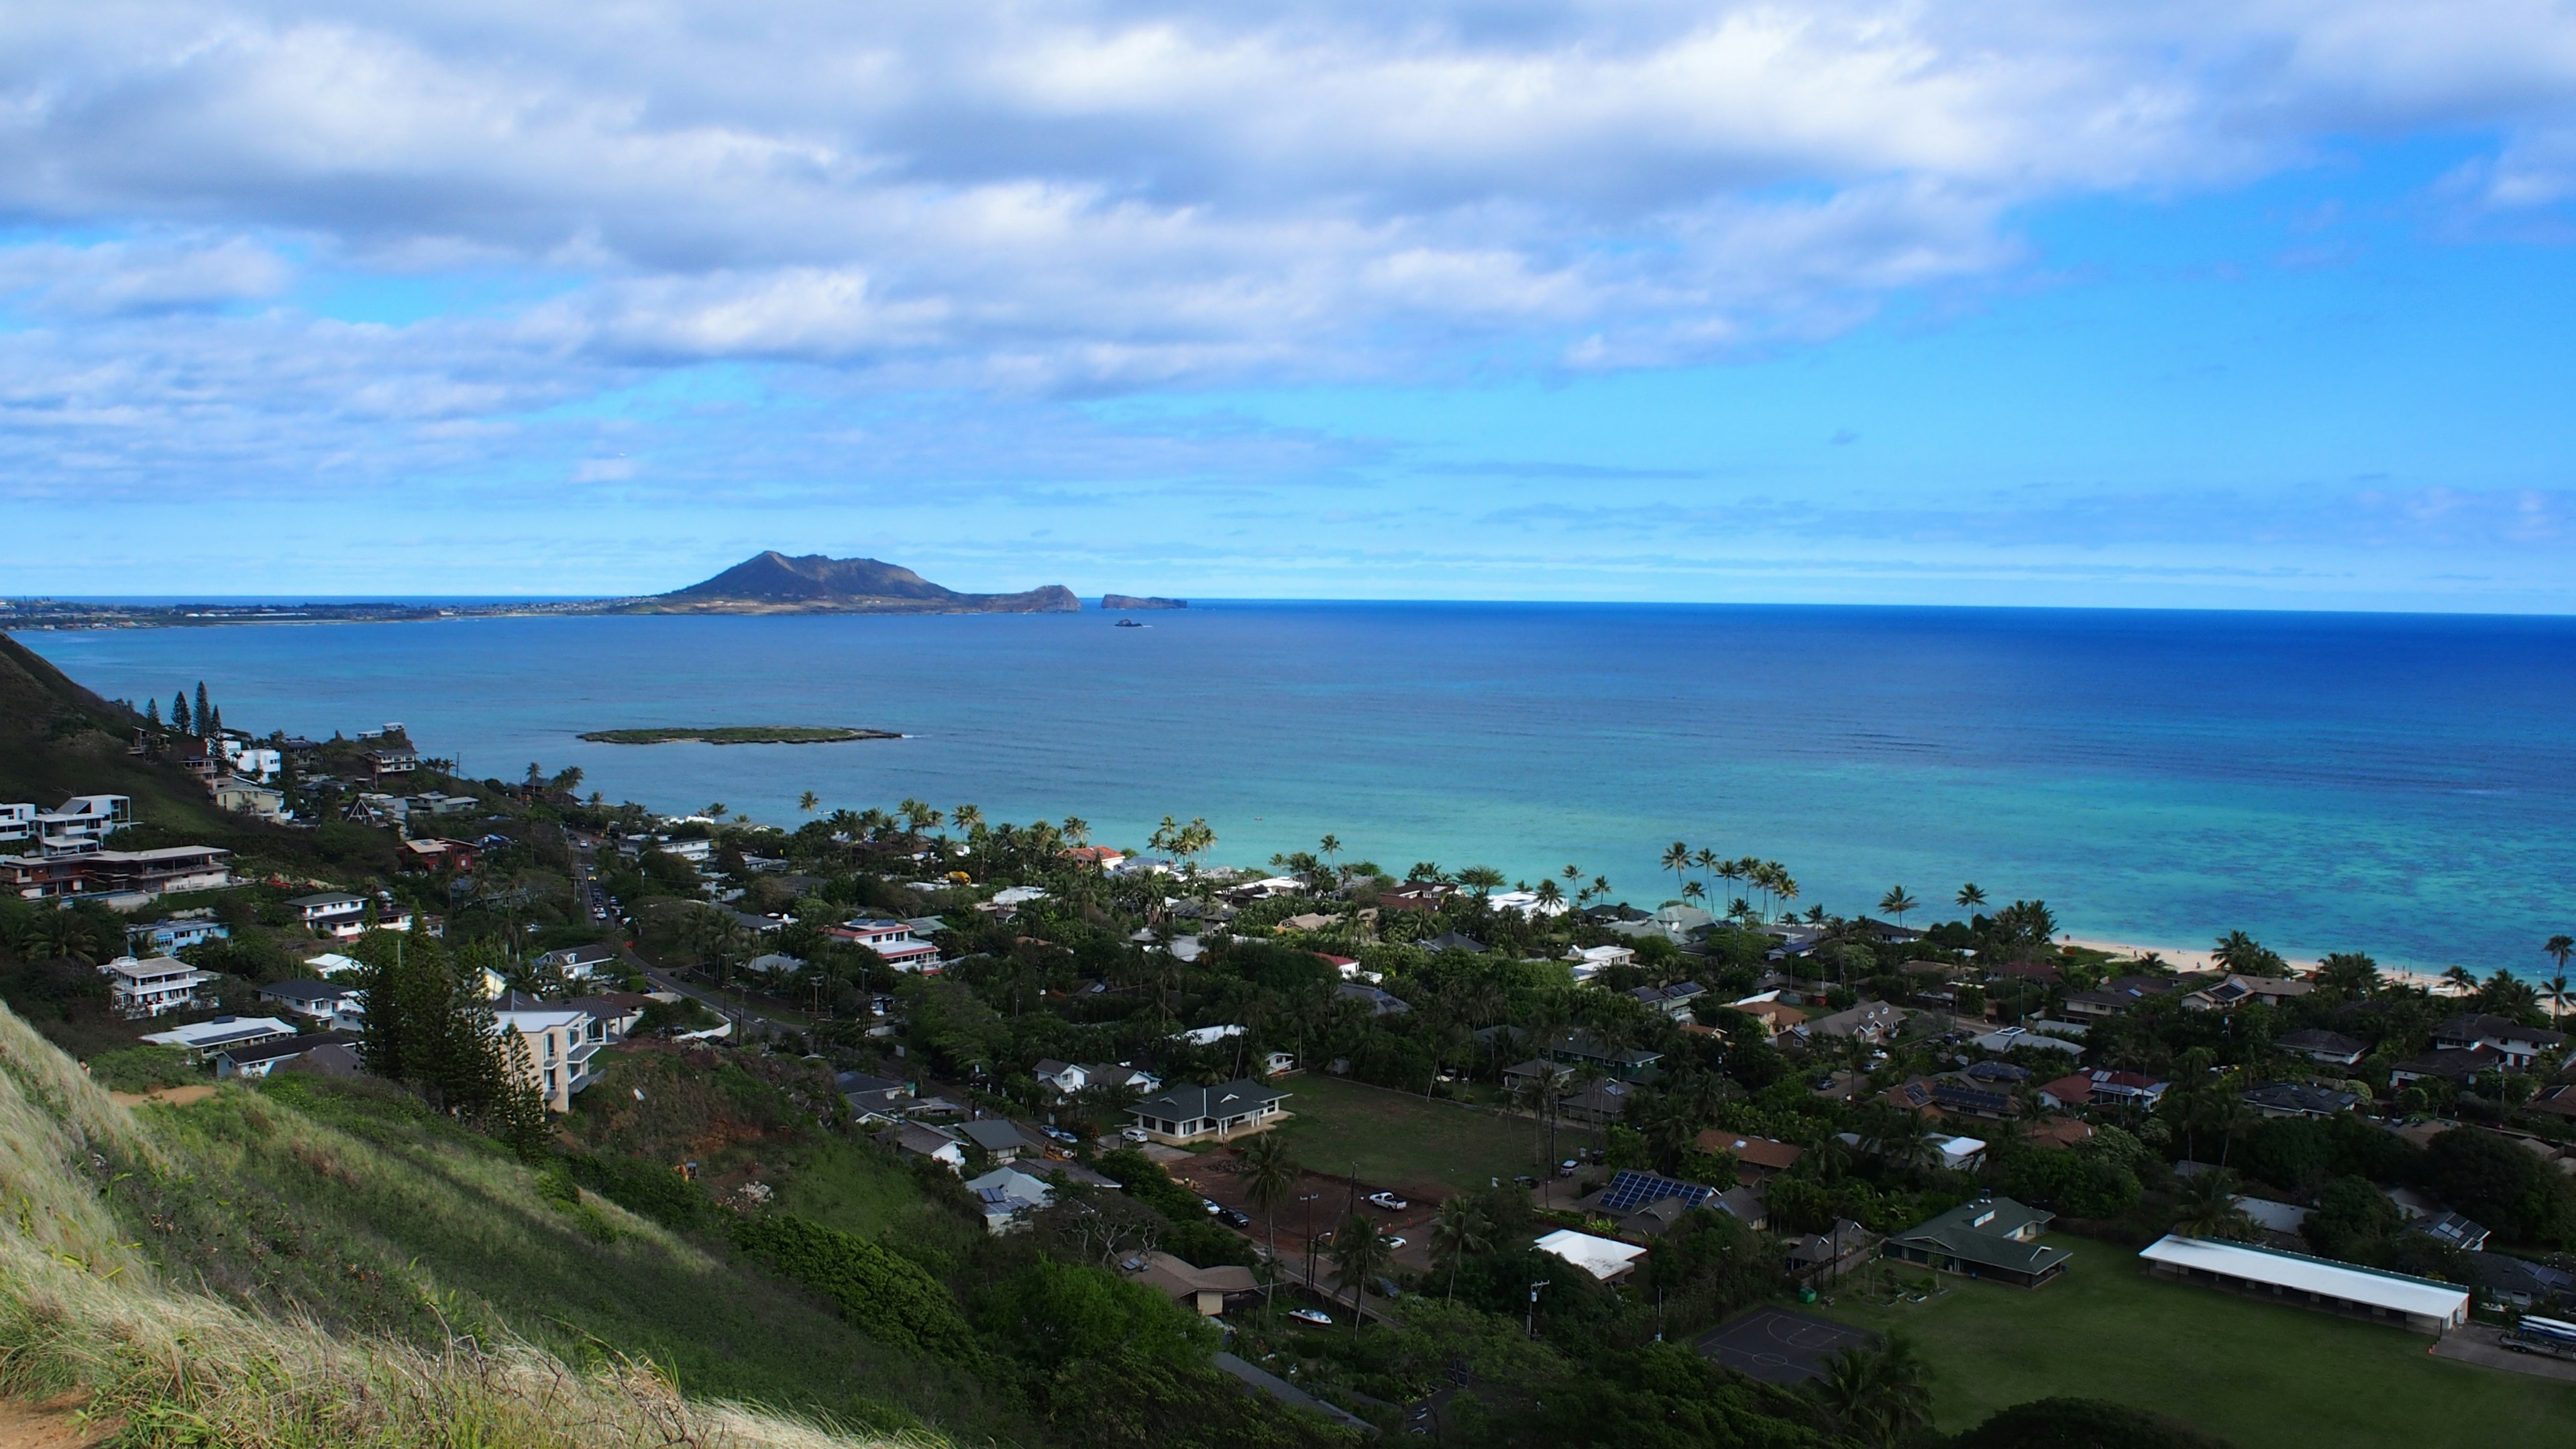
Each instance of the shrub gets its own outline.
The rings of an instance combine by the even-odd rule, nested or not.
[[[1950,1441],[1951,1449],[2234,1449],[2231,1443],[2152,1411],[2106,1401],[2072,1398],[2046,1398],[2003,1409]]]
[[[738,1219],[730,1234],[736,1246],[767,1263],[780,1274],[831,1299],[851,1323],[881,1342],[956,1360],[969,1360],[977,1356],[971,1333],[947,1290],[924,1269],[870,1240],[784,1213]]]
[[[136,1047],[104,1053],[88,1061],[90,1078],[111,1091],[136,1093],[208,1079],[204,1068],[192,1062],[184,1048],[157,1045]]]

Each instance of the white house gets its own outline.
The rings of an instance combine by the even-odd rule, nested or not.
[[[857,918],[826,928],[826,934],[833,938],[868,948],[896,970],[934,972],[943,965],[938,947],[917,937],[911,921],[873,918]]]
[[[355,988],[316,980],[291,980],[263,986],[258,993],[260,999],[292,1014],[328,1022],[336,1017],[342,1004],[357,994]]]
[[[110,835],[135,823],[129,796],[105,794],[72,797],[53,810],[36,812],[33,817],[36,838],[44,855],[59,855],[99,850]]]
[[[286,818],[285,797],[282,791],[239,776],[225,776],[213,782],[208,789],[217,808],[265,820],[276,821]]]
[[[199,989],[217,979],[214,973],[203,971],[166,955],[141,960],[129,955],[116,958],[98,968],[109,980],[112,1001],[122,1017],[130,1018],[149,1017],[197,1006]]]
[[[1187,1085],[1170,1088],[1127,1109],[1149,1139],[1174,1146],[1211,1137],[1223,1141],[1238,1135],[1267,1130],[1286,1116],[1279,1105],[1289,1093],[1244,1079],[1218,1087]]]
[[[502,1030],[518,1034],[527,1048],[527,1070],[550,1111],[569,1111],[571,1094],[590,1085],[589,1063],[602,1044],[588,1040],[589,1017],[579,1010],[549,1009],[495,1012],[495,1019]]]
[[[1630,1272],[1647,1251],[1646,1247],[1567,1229],[1559,1229],[1536,1240],[1532,1246],[1539,1251],[1555,1256],[1603,1281],[1614,1280]]]
[[[1013,1167],[1005,1166],[964,1183],[965,1188],[977,1198],[988,1232],[998,1234],[1026,1226],[1025,1217],[1051,1204],[1054,1190],[1044,1180]]]
[[[292,899],[286,903],[298,912],[299,921],[315,934],[340,939],[354,938],[366,932],[366,902],[363,897],[345,892],[325,892]]]
[[[1574,977],[1578,982],[1586,980],[1604,969],[1633,963],[1635,956],[1634,948],[1612,945],[1587,947],[1569,947],[1563,959],[1571,963]]]

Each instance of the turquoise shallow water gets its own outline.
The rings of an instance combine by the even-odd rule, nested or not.
[[[1140,616],[1151,628],[1120,630],[1109,616],[491,619],[435,623],[30,634],[27,642],[106,694],[163,698],[203,677],[233,723],[314,733],[403,720],[423,745],[487,776],[579,764],[597,789],[671,810],[712,802],[791,824],[802,789],[834,806],[972,800],[996,820],[1082,814],[1108,843],[1137,844],[1163,814],[1205,816],[1219,833],[1215,858],[1253,863],[1331,832],[1381,865],[1485,863],[1530,878],[1574,862],[1645,905],[1675,894],[1653,859],[1671,839],[1785,862],[1812,902],[1855,913],[1896,881],[1936,903],[1973,878],[1995,899],[2044,896],[2076,934],[2194,948],[2237,926],[2292,954],[2365,948],[2390,963],[2540,971],[2545,937],[2575,927],[2576,620],[2421,616],[1811,608],[1239,603]],[[710,723],[844,723],[907,731],[904,741],[809,747],[602,746],[574,739],[585,728]]]

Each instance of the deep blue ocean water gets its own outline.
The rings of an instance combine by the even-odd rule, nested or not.
[[[579,764],[593,788],[671,811],[714,802],[792,826],[802,789],[832,807],[973,801],[993,820],[1083,815],[1104,843],[1138,845],[1164,814],[1209,819],[1219,860],[1254,864],[1332,833],[1383,866],[1488,864],[1532,880],[1572,862],[1646,906],[1677,893],[1653,862],[1671,840],[1783,861],[1812,903],[1856,914],[1896,882],[1942,905],[1969,879],[1996,901],[2042,896],[2078,936],[2193,948],[2239,926],[2293,956],[2361,948],[2391,963],[2540,972],[2546,936],[2576,927],[2576,619],[1786,607],[1224,603],[1137,616],[1152,627],[1119,630],[1110,615],[717,618],[583,617],[25,634],[25,641],[104,694],[162,699],[204,678],[231,724],[325,734],[402,720],[422,746],[484,776]],[[722,723],[848,724],[906,731],[907,740],[803,747],[604,746],[573,738],[587,728]]]

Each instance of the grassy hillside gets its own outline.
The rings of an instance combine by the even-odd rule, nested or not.
[[[232,1086],[201,1107],[127,1113],[16,1017],[0,1009],[0,1181],[11,1210],[0,1218],[0,1395],[71,1399],[125,1427],[121,1442],[142,1445],[472,1444],[497,1449],[543,1445],[571,1449],[649,1442],[815,1449],[842,1442],[809,1423],[682,1396],[652,1362],[581,1330],[622,1316],[571,1283],[585,1271],[655,1285],[623,1318],[665,1311],[682,1279],[713,1287],[726,1273],[611,1209],[597,1214],[617,1235],[607,1243],[582,1232],[579,1214],[557,1214],[517,1167],[373,1103],[309,1111]],[[757,1353],[762,1334],[802,1334],[798,1344],[830,1344],[819,1310],[789,1305],[747,1325],[735,1348]],[[511,1313],[477,1292],[513,1280],[503,1298],[525,1306],[552,1284],[567,1314]],[[593,1351],[566,1359],[539,1352],[509,1330],[526,1324]],[[399,1180],[409,1175],[445,1201],[431,1206]],[[437,1262],[395,1256],[411,1245],[439,1249]],[[731,1299],[759,1298],[740,1280],[720,1284]],[[466,1258],[487,1254],[479,1284]],[[273,1311],[291,1303],[312,1319]]]

